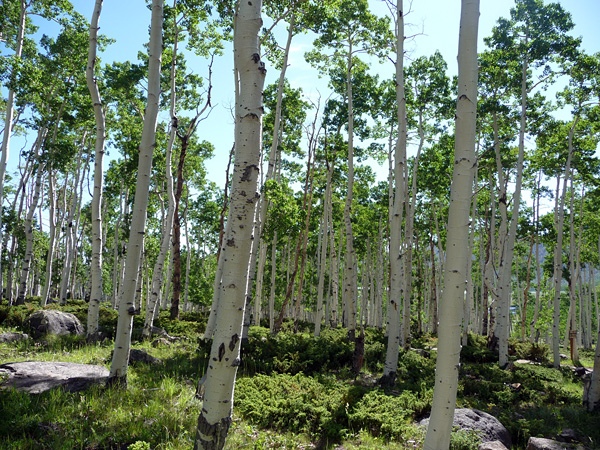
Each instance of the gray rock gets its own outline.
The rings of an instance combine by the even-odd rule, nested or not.
[[[5,333],[0,333],[0,342],[3,343],[8,343],[20,341],[29,339],[29,335],[23,333],[7,332],[3,332]]]
[[[143,350],[137,349],[130,349],[129,362],[133,365],[137,363],[144,363],[152,365],[159,364],[162,362],[159,359],[152,356]]]
[[[94,384],[104,384],[110,372],[103,366],[61,362],[44,362],[28,361],[24,362],[8,363],[0,365],[0,374],[8,377],[0,386],[4,388],[11,387],[34,394],[41,393],[57,387],[61,387],[70,392],[75,392],[84,390]]]
[[[84,335],[84,329],[81,323],[74,314],[53,310],[39,310],[30,315],[26,320],[25,324],[30,330],[33,337],[37,338],[47,334],[64,335],[72,334],[79,335]]]
[[[478,446],[478,450],[508,450],[507,448],[502,442],[498,441],[489,441],[483,443]]]
[[[510,449],[512,444],[510,434],[506,428],[493,416],[482,411],[474,409],[461,408],[455,410],[453,424],[463,430],[472,430],[477,431],[483,443],[493,441],[500,441],[505,447]],[[420,425],[428,426],[429,420],[428,418],[421,421]]]
[[[580,441],[580,437],[575,430],[571,429],[563,429],[556,437],[557,440],[561,442],[568,442],[566,443],[578,442]]]
[[[159,327],[153,326],[151,330],[152,337],[153,336],[157,336],[165,339],[172,342],[173,342],[179,339],[176,337],[171,336],[163,329]]]
[[[528,444],[526,450],[585,450],[585,446],[578,444],[571,444],[557,441],[550,439],[534,437],[529,437]]]

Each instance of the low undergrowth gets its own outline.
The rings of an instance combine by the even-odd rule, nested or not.
[[[326,330],[316,339],[308,329],[296,333],[285,331],[273,337],[266,328],[252,327],[243,348],[242,362],[236,386],[234,416],[227,448],[276,449],[422,449],[425,430],[416,423],[429,414],[433,393],[435,361],[435,341],[427,336],[411,344],[414,348],[400,353],[396,383],[385,390],[378,383],[385,357],[386,338],[380,330],[366,330],[364,366],[358,377],[351,370],[353,346],[343,329]],[[81,393],[68,393],[58,389],[36,396],[8,390],[0,392],[0,449],[118,449],[127,450],[166,449],[175,450],[191,448],[201,401],[194,397],[196,381],[206,369],[209,347],[200,339],[205,315],[187,314],[179,321],[171,321],[166,314],[159,317],[156,324],[178,339],[170,343],[141,341],[140,323],[135,323],[133,347],[143,349],[162,362],[158,365],[139,364],[130,365],[127,390],[97,387]],[[511,343],[512,359],[527,359],[533,363],[512,365],[506,370],[499,369],[484,337],[471,336],[462,353],[457,406],[480,409],[496,416],[511,432],[515,449],[524,449],[529,436],[553,437],[568,427],[584,438],[587,448],[600,448],[600,431],[597,414],[588,414],[581,405],[582,382],[569,368],[553,369],[548,363],[547,346]],[[110,338],[91,344],[80,337],[49,337],[0,345],[0,363],[28,360],[51,360],[103,365],[108,368],[113,344]],[[34,303],[12,309],[0,305],[0,331],[22,331],[25,318],[37,308]],[[455,431],[450,448],[454,450],[477,449],[478,439],[473,433]],[[64,308],[85,321],[86,302],[72,301]],[[117,320],[110,308],[104,308],[104,326],[109,336]]]

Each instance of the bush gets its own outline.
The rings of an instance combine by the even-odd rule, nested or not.
[[[462,347],[460,357],[462,362],[491,363],[498,361],[498,355],[489,349],[487,339],[486,337],[477,334],[469,333],[468,336],[467,345]]]
[[[24,332],[28,332],[29,331],[24,329],[24,322],[29,316],[39,308],[39,306],[30,303],[26,303],[22,305],[17,305],[9,306],[7,302],[3,302],[0,306],[0,326],[7,328],[15,328]]]
[[[344,435],[346,422],[345,409],[348,387],[334,383],[321,383],[316,379],[299,373],[294,375],[282,374],[276,374],[269,376],[259,374],[251,378],[239,378],[236,384],[236,394],[235,403],[237,412],[245,419],[259,427],[298,433],[307,433],[327,441],[337,441]]]
[[[510,343],[514,351],[514,355],[519,359],[525,359],[537,362],[546,363],[550,360],[548,358],[550,353],[548,345],[535,343],[515,341]]]
[[[433,386],[435,375],[435,359],[426,357],[414,351],[410,350],[400,352],[396,381],[398,389],[416,392],[426,389],[424,386]]]
[[[250,327],[248,341],[242,347],[242,368],[246,374],[260,373],[269,374],[274,372],[281,373],[296,374],[302,372],[308,375],[325,371],[338,371],[343,368],[351,365],[353,346],[348,340],[346,330],[323,330],[320,336],[316,338],[309,334],[294,334],[281,332],[274,336],[270,334],[268,329],[260,327]]]
[[[381,390],[374,390],[365,394],[348,413],[349,423],[352,429],[356,430],[365,429],[375,436],[381,436],[388,440],[393,439],[401,439],[406,433],[407,427],[412,427],[412,422],[423,414],[428,409],[432,399],[432,389],[421,393],[413,393],[405,391],[396,396],[388,395]]]

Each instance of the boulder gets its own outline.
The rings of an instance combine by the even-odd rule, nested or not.
[[[526,450],[584,450],[587,448],[580,444],[572,444],[556,441],[551,439],[535,437],[530,437],[527,445]]]
[[[8,343],[20,341],[29,339],[29,335],[23,333],[7,332],[3,332],[5,333],[0,333],[0,343]]]
[[[28,361],[24,362],[8,363],[0,365],[0,374],[8,377],[0,386],[2,388],[12,387],[16,389],[34,394],[41,393],[57,387],[61,387],[70,392],[82,391],[94,384],[104,384],[109,374],[109,370],[102,366],[62,362],[47,362]]]
[[[47,334],[64,335],[72,334],[79,335],[84,335],[84,329],[81,323],[77,317],[71,313],[67,313],[56,310],[39,310],[30,315],[26,320],[25,324],[30,330],[33,337],[37,338]]]
[[[489,441],[483,443],[478,446],[478,450],[508,450],[507,448],[502,442],[498,441]]]
[[[496,418],[489,414],[479,410],[473,409],[461,408],[455,410],[453,424],[463,430],[472,430],[478,432],[483,444],[491,441],[500,441],[505,447],[510,449],[512,444],[510,433]],[[420,425],[426,426],[429,422],[429,418],[420,421]]]
[[[129,357],[129,363],[133,365],[137,363],[143,363],[153,365],[160,364],[161,362],[159,359],[152,356],[143,350],[137,349],[131,349]]]

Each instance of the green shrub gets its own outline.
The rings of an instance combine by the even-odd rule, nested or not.
[[[3,303],[0,307],[0,326],[7,328],[15,328],[27,333],[29,331],[24,329],[24,321],[33,313],[40,307],[30,303],[26,303],[22,305],[14,305],[9,307],[7,303]]]
[[[386,356],[387,340],[382,330],[371,328],[367,328],[365,331],[365,348],[364,357],[365,367],[369,370],[375,372],[379,372],[383,371]]]
[[[353,349],[353,345],[347,340],[347,331],[340,329],[335,330],[325,329],[317,339],[310,334],[302,333],[295,334],[281,332],[274,336],[269,333],[268,329],[260,327],[250,327],[248,341],[242,347],[242,368],[245,374],[261,373],[268,374],[275,372],[294,374],[302,372],[308,375],[318,372],[329,371],[338,371],[346,367],[350,367]]]
[[[430,390],[420,393],[405,391],[396,396],[387,394],[381,390],[373,390],[365,394],[350,410],[348,414],[350,428],[354,430],[366,429],[374,436],[381,436],[387,439],[401,439],[405,433],[407,427],[411,427],[414,420],[423,415],[428,408],[432,399],[432,391]]]
[[[519,359],[525,359],[537,362],[544,363],[548,362],[549,353],[550,353],[548,345],[539,343],[535,343],[515,341],[511,341],[511,347],[514,351],[514,355]]]
[[[412,350],[401,351],[399,359],[396,381],[398,388],[402,390],[408,390],[413,392],[417,392],[423,390],[425,386],[433,386],[435,374],[435,359],[427,357]]]
[[[296,433],[307,433],[327,441],[337,441],[344,435],[346,421],[345,412],[347,387],[333,383],[322,383],[316,379],[299,373],[294,375],[285,374],[257,375],[251,378],[239,378],[236,384],[235,403],[237,412],[252,424],[265,428]]]
[[[489,349],[487,339],[487,337],[476,334],[468,333],[467,345],[462,347],[460,357],[462,362],[489,363],[495,363],[498,359],[498,355]]]

